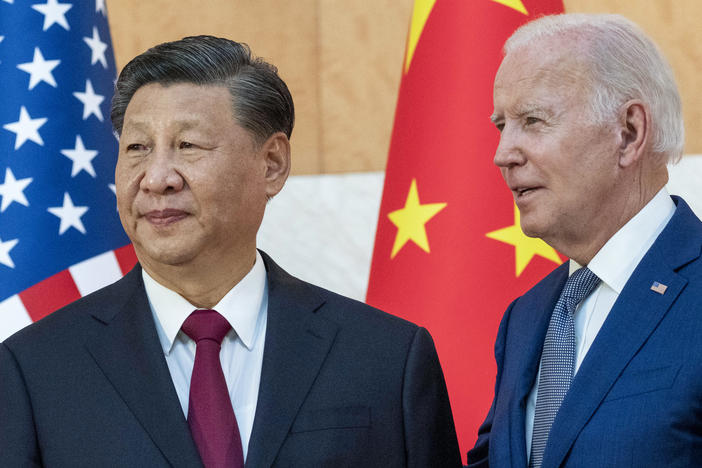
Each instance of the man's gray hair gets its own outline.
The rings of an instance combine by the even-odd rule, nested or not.
[[[226,39],[209,36],[194,36],[158,45],[137,56],[124,67],[119,76],[112,102],[111,117],[114,128],[121,135],[124,117],[129,102],[140,87],[150,83],[166,84],[187,83],[199,85],[219,85],[227,87],[232,97],[233,113],[238,124],[250,131],[256,142],[260,145],[275,132],[283,132],[290,138],[294,123],[294,109],[292,97],[285,83],[278,75],[276,67],[259,58],[253,57],[247,45]]]
[[[594,117],[601,123],[612,121],[624,103],[632,99],[640,99],[651,107],[652,127],[652,150],[667,157],[668,162],[677,162],[683,154],[684,132],[680,97],[671,67],[653,41],[634,23],[620,15],[608,14],[561,14],[541,17],[519,28],[506,42],[504,48],[505,55],[529,45],[540,39],[555,36],[567,36],[563,39],[577,45],[579,53],[590,72],[588,77],[591,93],[590,101]]]

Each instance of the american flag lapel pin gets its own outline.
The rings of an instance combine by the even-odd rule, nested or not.
[[[664,294],[667,289],[667,285],[662,284],[656,281],[654,281],[650,289],[655,292],[660,294]]]

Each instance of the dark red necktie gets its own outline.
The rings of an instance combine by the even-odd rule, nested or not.
[[[240,468],[244,466],[242,445],[239,431],[226,384],[219,357],[222,340],[231,327],[225,318],[213,310],[195,310],[185,321],[181,329],[196,342],[196,352],[189,394],[188,424],[202,460],[206,468]]]

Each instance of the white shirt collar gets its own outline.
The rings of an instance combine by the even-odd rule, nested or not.
[[[246,347],[251,350],[255,336],[255,331],[266,287],[267,280],[265,266],[259,252],[257,250],[255,264],[246,276],[227,293],[213,308],[227,319],[236,334]],[[143,268],[142,275],[148,299],[154,316],[159,337],[165,354],[169,354],[184,321],[197,308],[177,293],[165,287],[152,278]]]
[[[640,261],[670,220],[676,208],[665,187],[664,187],[639,212],[611,237],[589,263],[588,268],[600,278],[603,282],[619,295]],[[582,266],[571,259],[569,267],[570,274]]]

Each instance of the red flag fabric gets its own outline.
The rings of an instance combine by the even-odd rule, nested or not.
[[[495,374],[493,346],[499,321],[510,301],[525,291],[562,261],[555,251],[540,240],[525,237],[519,227],[519,215],[512,198],[492,160],[500,136],[488,118],[492,113],[492,83],[502,57],[501,49],[507,37],[522,23],[544,14],[563,12],[562,0],[416,0],[414,9],[392,135],[366,302],[428,328],[434,338],[446,378],[463,457],[476,440],[478,427],[487,413],[492,398]]]

